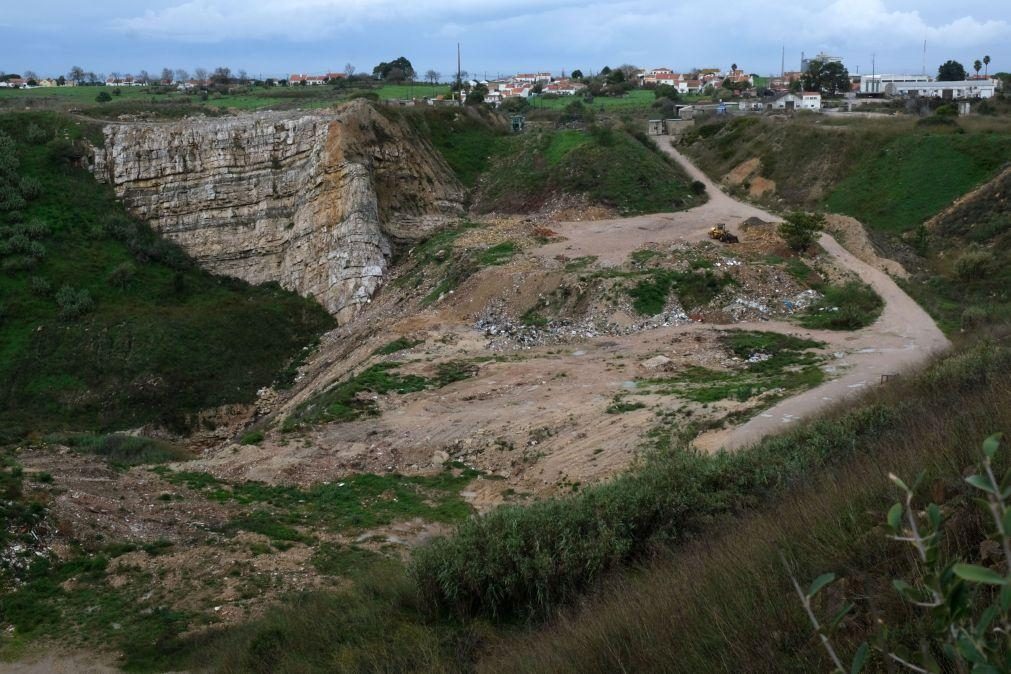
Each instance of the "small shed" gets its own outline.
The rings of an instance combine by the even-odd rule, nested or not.
[[[664,135],[664,125],[663,120],[657,119],[649,120],[648,133],[650,135]]]
[[[521,115],[513,115],[511,119],[511,128],[514,133],[518,133],[523,131],[525,126],[525,116]]]

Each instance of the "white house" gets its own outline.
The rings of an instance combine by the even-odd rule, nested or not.
[[[806,92],[792,93],[788,92],[779,95],[766,104],[766,110],[821,110],[821,94],[818,92]]]

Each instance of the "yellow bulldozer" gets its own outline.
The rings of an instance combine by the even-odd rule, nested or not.
[[[709,237],[720,242],[730,244],[738,243],[739,241],[738,237],[729,231],[724,223],[720,223],[709,230]]]

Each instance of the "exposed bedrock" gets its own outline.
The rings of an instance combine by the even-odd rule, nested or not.
[[[355,101],[336,111],[324,113],[257,113],[218,119],[189,119],[177,122],[113,124],[104,128],[104,147],[96,148],[93,170],[97,178],[110,183],[129,211],[181,245],[207,269],[254,282],[277,281],[284,287],[316,298],[341,322],[348,320],[381,284],[391,252],[388,233],[408,234],[425,226],[429,219],[462,214],[465,192],[437,151],[402,119],[386,116],[364,101]]]

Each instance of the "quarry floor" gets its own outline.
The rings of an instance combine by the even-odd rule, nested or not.
[[[498,349],[475,324],[475,317],[493,295],[512,283],[520,294],[525,273],[552,260],[595,256],[601,265],[618,264],[646,245],[706,242],[708,229],[721,221],[748,242],[742,223],[752,218],[775,223],[779,217],[731,197],[670,145],[660,147],[707,188],[708,203],[688,211],[615,219],[552,223],[561,241],[531,248],[524,261],[483,271],[433,307],[406,316],[377,299],[368,315],[371,333],[352,326],[319,354],[302,389],[273,412],[283,415],[394,337],[406,335],[423,343],[396,356],[408,371],[425,374],[430,362],[487,358],[475,377],[432,391],[381,397],[382,416],[349,423],[325,424],[294,435],[269,434],[261,445],[222,444],[187,465],[188,470],[205,470],[225,479],[308,484],[338,478],[349,471],[432,472],[450,460],[463,462],[496,478],[476,481],[465,495],[478,510],[526,497],[541,497],[603,480],[633,463],[660,411],[685,410],[683,402],[646,398],[647,408],[606,415],[608,406],[648,373],[642,364],[659,354],[671,359],[674,366],[720,367],[719,337],[726,328],[784,333],[825,343],[827,382],[769,406],[742,423],[702,433],[693,444],[703,451],[736,450],[878,384],[884,375],[901,374],[950,344],[932,320],[890,277],[905,275],[898,263],[878,257],[856,220],[831,215],[828,230],[846,241],[846,249],[828,232],[819,241],[833,265],[858,275],[884,298],[885,310],[873,325],[858,331],[807,330],[787,321],[768,320],[720,325],[702,323],[662,326],[621,336],[575,336],[569,343]],[[692,412],[730,414],[745,408],[732,400],[694,408]]]

